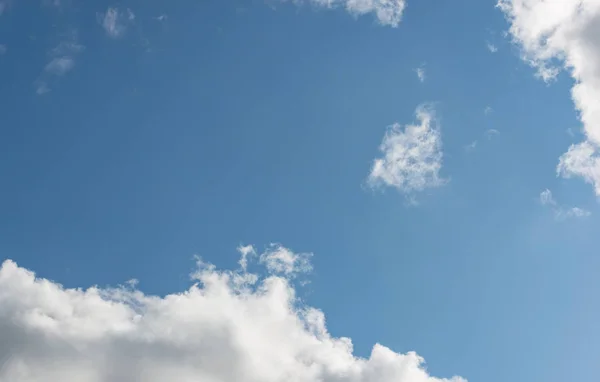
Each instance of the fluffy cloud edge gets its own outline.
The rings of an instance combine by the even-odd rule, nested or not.
[[[504,14],[510,26],[509,33],[514,43],[520,47],[522,59],[536,69],[536,75],[547,82],[553,81],[562,69],[570,74],[575,83],[571,90],[572,99],[584,128],[585,141],[573,145],[560,157],[556,170],[558,175],[566,178],[579,177],[593,186],[596,195],[600,195],[600,107],[597,101],[600,97],[600,37],[600,2],[593,0],[564,1],[522,0],[499,0],[496,5]]]
[[[322,311],[303,304],[298,298],[289,274],[309,271],[305,262],[296,260],[310,258],[309,254],[298,254],[280,245],[270,245],[258,258],[266,264],[267,272],[263,277],[243,270],[221,271],[214,266],[199,259],[191,278],[196,282],[187,291],[162,297],[147,295],[137,289],[135,281],[116,288],[68,289],[55,282],[40,278],[8,259],[0,266],[0,381],[23,382],[42,380],[49,382],[76,380],[81,382],[162,381],[168,378],[181,381],[236,382],[281,382],[286,381],[313,382],[466,382],[463,378],[438,379],[429,375],[423,365],[423,359],[413,352],[400,354],[376,343],[369,358],[355,357],[350,338],[335,338],[328,333]],[[249,261],[255,251],[253,246],[239,246],[242,257]],[[269,269],[269,260],[282,260],[286,266]]]
[[[440,176],[443,158],[441,133],[439,124],[435,114],[435,110],[431,104],[421,104],[416,110],[417,123],[402,125],[395,123],[389,126],[379,148],[382,156],[374,160],[366,183],[373,188],[377,188],[385,186],[395,188],[403,193],[410,194],[443,185],[448,181]]]

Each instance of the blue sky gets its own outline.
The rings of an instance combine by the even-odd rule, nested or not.
[[[247,368],[235,361],[222,369],[191,369],[181,360],[151,373],[214,381],[281,381],[296,376],[298,381],[436,381],[456,375],[470,381],[590,380],[600,372],[598,273],[597,199],[600,169],[597,154],[600,114],[593,100],[600,91],[600,42],[594,34],[600,9],[593,0],[576,5],[529,0],[405,1],[278,1],[133,1],[109,2],[0,0],[0,173],[3,178],[0,205],[0,288],[0,344],[0,361],[0,381],[63,380],[116,381],[139,372],[140,364],[110,364],[115,374],[101,374],[95,355],[110,351],[98,343],[123,343],[163,326],[189,328],[186,345],[167,333],[155,353],[138,356],[162,365],[171,362],[170,350],[194,349],[189,359],[203,353],[206,342],[220,360],[257,352],[272,365]],[[289,285],[299,299],[285,309],[287,316],[311,327],[313,315],[303,316],[298,306],[319,308],[326,318],[327,338],[296,327],[271,332],[234,350],[222,344],[260,332],[279,316],[272,302],[292,291],[274,288],[269,280]],[[318,341],[322,374],[283,367],[304,353],[288,344],[292,330],[299,330],[309,344]],[[402,355],[414,350],[426,360],[426,373],[409,354],[407,363],[371,355],[376,342]],[[211,301],[185,300],[171,307],[168,296],[192,296],[190,273],[199,267],[195,277]],[[327,352],[338,337],[349,337],[361,362]],[[276,297],[260,302],[261,288],[250,282],[241,292],[234,280],[253,274]],[[96,310],[94,292],[128,314]],[[241,244],[252,260],[248,273],[237,269]],[[204,336],[221,323],[241,337]],[[20,344],[19,335],[37,340],[43,356]],[[200,313],[176,320],[200,305],[199,312],[216,312],[211,322]],[[61,353],[63,343],[95,350]],[[40,311],[55,321],[51,325],[30,317]],[[216,267],[195,264],[194,254]],[[134,287],[117,287],[134,278],[140,282]],[[232,280],[210,284],[217,274]],[[65,359],[73,360],[68,368],[58,368]],[[134,320],[139,305],[143,324]],[[81,291],[97,284],[100,292]]]

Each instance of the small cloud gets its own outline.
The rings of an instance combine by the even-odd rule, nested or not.
[[[484,110],[484,115],[488,115],[492,113],[493,111],[493,110],[490,106],[486,106]]]
[[[564,220],[570,218],[582,218],[590,216],[591,212],[587,210],[577,207],[571,207],[567,208],[558,204],[554,198],[551,191],[549,189],[545,189],[545,190],[541,192],[539,198],[541,205],[546,206],[552,209],[554,216],[556,220]]]
[[[492,139],[495,136],[499,135],[501,133],[498,130],[494,129],[488,129],[486,132],[488,139]]]
[[[540,193],[540,203],[543,205],[547,205],[554,206],[556,205],[556,201],[555,201],[551,192],[549,189],[546,189]]]
[[[567,209],[562,211],[562,212],[563,213],[558,216],[559,219],[564,218],[568,218],[572,217],[579,218],[587,217],[591,215],[591,212],[587,210],[579,208],[580,207],[574,207]]]
[[[77,31],[73,30],[67,33],[66,39],[62,41],[54,48],[49,51],[50,61],[46,64],[40,77],[35,81],[36,93],[40,95],[50,92],[49,82],[51,82],[54,77],[60,77],[72,70],[75,65],[75,61],[74,57],[80,52],[84,50],[85,47],[77,42]]]
[[[113,38],[117,38],[123,35],[126,29],[126,27],[122,20],[125,16],[124,14],[120,13],[118,9],[109,7],[104,14],[99,14],[98,18],[103,28],[109,37]],[[128,8],[126,17],[130,22],[136,16]]]
[[[478,142],[476,140],[465,146],[465,151],[469,152],[474,150],[477,146]]]
[[[298,4],[309,2],[314,5],[329,9],[339,8],[343,8],[351,14],[355,16],[362,16],[370,13],[374,14],[380,24],[386,26],[396,27],[400,24],[403,12],[406,6],[405,0],[323,0],[322,0],[295,0],[294,2]],[[286,0],[278,0],[286,2]]]
[[[4,1],[0,1],[0,17],[3,14],[7,7],[7,3]]]
[[[0,55],[2,55],[6,53],[7,51],[7,46],[3,44],[0,44]]]
[[[160,15],[154,18],[157,20],[161,22],[166,21],[168,17],[166,14],[161,14],[163,15]]]
[[[497,46],[489,42],[486,42],[487,49],[492,53],[496,53],[498,50]]]
[[[74,60],[69,57],[61,57],[59,58],[55,58],[47,64],[44,70],[52,74],[59,76],[63,75],[73,68],[74,64]]]
[[[48,93],[50,90],[46,82],[38,82],[36,85],[36,94],[41,95]]]
[[[416,69],[415,70],[416,74],[420,82],[424,82],[426,78],[425,68],[422,66]]]
[[[397,123],[389,127],[380,146],[379,150],[383,153],[383,157],[376,159],[373,163],[368,179],[368,183],[371,187],[388,186],[393,187],[409,195],[417,191],[440,186],[446,182],[440,177],[439,173],[442,166],[442,144],[440,130],[433,109],[425,105],[420,105],[415,112],[419,123],[403,126]]]

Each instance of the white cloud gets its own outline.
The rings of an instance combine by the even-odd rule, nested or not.
[[[546,189],[540,193],[540,201],[542,205],[547,205],[554,206],[556,205],[556,201],[555,201],[551,192],[549,189]]]
[[[494,129],[488,129],[486,132],[488,139],[492,139],[495,136],[500,134],[500,132],[498,130]]]
[[[578,207],[565,207],[558,204],[554,198],[551,191],[548,189],[546,189],[540,193],[540,203],[544,206],[551,208],[557,220],[562,220],[573,217],[577,218],[581,218],[586,217],[591,215],[591,212],[585,210]]]
[[[47,83],[43,81],[39,81],[38,83],[37,81],[35,85],[36,89],[36,94],[41,95],[45,94],[49,92],[50,92],[50,88],[48,87]]]
[[[487,49],[492,53],[496,53],[498,50],[497,46],[489,42],[486,42]]]
[[[341,7],[346,9],[349,13],[356,16],[360,16],[371,13],[375,15],[380,24],[387,26],[397,27],[401,20],[403,12],[406,6],[405,0],[293,0],[297,3],[308,2],[312,4],[330,9]]]
[[[44,70],[55,75],[59,76],[63,75],[73,68],[74,64],[74,60],[70,57],[64,56],[66,57],[60,57],[52,59],[46,66]]]
[[[416,69],[415,70],[415,71],[420,82],[424,82],[426,78],[426,75],[424,67],[420,67]]]
[[[417,124],[402,126],[396,123],[389,127],[380,146],[383,157],[375,160],[368,178],[368,182],[372,187],[385,186],[390,186],[409,194],[413,192],[439,186],[446,182],[439,175],[442,164],[442,147],[441,134],[432,107],[421,105],[416,109]]]
[[[260,256],[260,262],[266,265],[268,271],[274,274],[282,274],[286,276],[293,276],[299,273],[306,273],[311,271],[312,269],[310,262],[310,257],[313,255],[304,253],[296,254],[288,249],[276,244],[272,244],[271,247]]]
[[[216,270],[214,266],[200,262],[194,276],[198,282],[185,292],[162,297],[147,295],[136,289],[134,283],[128,287],[109,288],[67,289],[52,281],[36,278],[33,273],[8,260],[3,263],[0,271],[0,381],[21,382],[57,382],[61,381],[100,382],[135,381],[157,382],[166,380],[220,382],[463,382],[462,378],[441,379],[430,377],[423,365],[423,359],[414,353],[400,354],[378,344],[373,347],[369,358],[354,357],[351,339],[331,337],[325,325],[325,316],[321,311],[301,303],[290,280],[282,276],[248,277],[246,273]]]
[[[558,174],[565,177],[578,176],[594,186],[596,194],[600,196],[600,161],[599,157],[600,137],[600,56],[600,2],[595,0],[561,1],[527,0],[500,0],[497,5],[506,15],[510,23],[510,33],[515,41],[521,46],[524,59],[536,68],[540,77],[547,81],[554,79],[561,69],[568,71],[575,81],[572,91],[572,98],[584,127],[586,140],[578,144],[572,145],[560,159],[557,169]]]
[[[578,207],[573,207],[560,211],[563,213],[559,214],[558,219],[560,219],[574,217],[580,218],[590,216],[592,212],[585,210]]]
[[[104,14],[99,15],[99,19],[101,24],[108,36],[115,38],[122,36],[126,29],[125,23],[123,21],[124,17],[125,18],[130,21],[132,20],[132,15],[135,19],[135,15],[128,9],[127,15],[122,13],[116,8],[109,7]]]
[[[84,46],[79,44],[76,30],[71,30],[66,36],[64,40],[59,43],[56,47],[49,51],[50,60],[44,68],[43,72],[35,82],[36,94],[41,95],[47,93],[51,90],[49,84],[52,80],[52,77],[59,77],[64,75],[68,72],[72,70],[75,65],[75,56],[85,49]]]
[[[492,107],[488,106],[486,106],[484,110],[484,114],[487,115],[491,114],[493,111]]]
[[[237,249],[241,256],[239,262],[240,266],[243,271],[246,271],[248,263],[249,257],[254,256],[256,255],[256,251],[254,247],[252,245],[248,245],[246,246],[239,246]]]
[[[0,44],[0,55],[2,55],[6,53],[8,49],[6,45],[2,44]]]

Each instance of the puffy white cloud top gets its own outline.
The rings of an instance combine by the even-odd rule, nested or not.
[[[198,261],[198,267],[192,277],[197,282],[187,291],[162,297],[147,295],[136,289],[134,283],[125,287],[109,288],[67,289],[52,281],[36,278],[35,274],[7,259],[0,269],[0,382],[130,382],[134,381],[221,382],[450,382],[463,382],[463,378],[440,379],[429,376],[422,364],[423,360],[415,353],[399,354],[381,345],[375,345],[368,359],[353,356],[352,341],[347,338],[334,338],[327,331],[323,312],[298,302],[290,277],[307,270],[308,255],[295,253],[275,244],[258,257],[270,272],[264,276],[248,273],[243,267],[236,271],[219,271],[214,266]],[[240,251],[246,260],[252,260],[253,247],[240,247]]]

